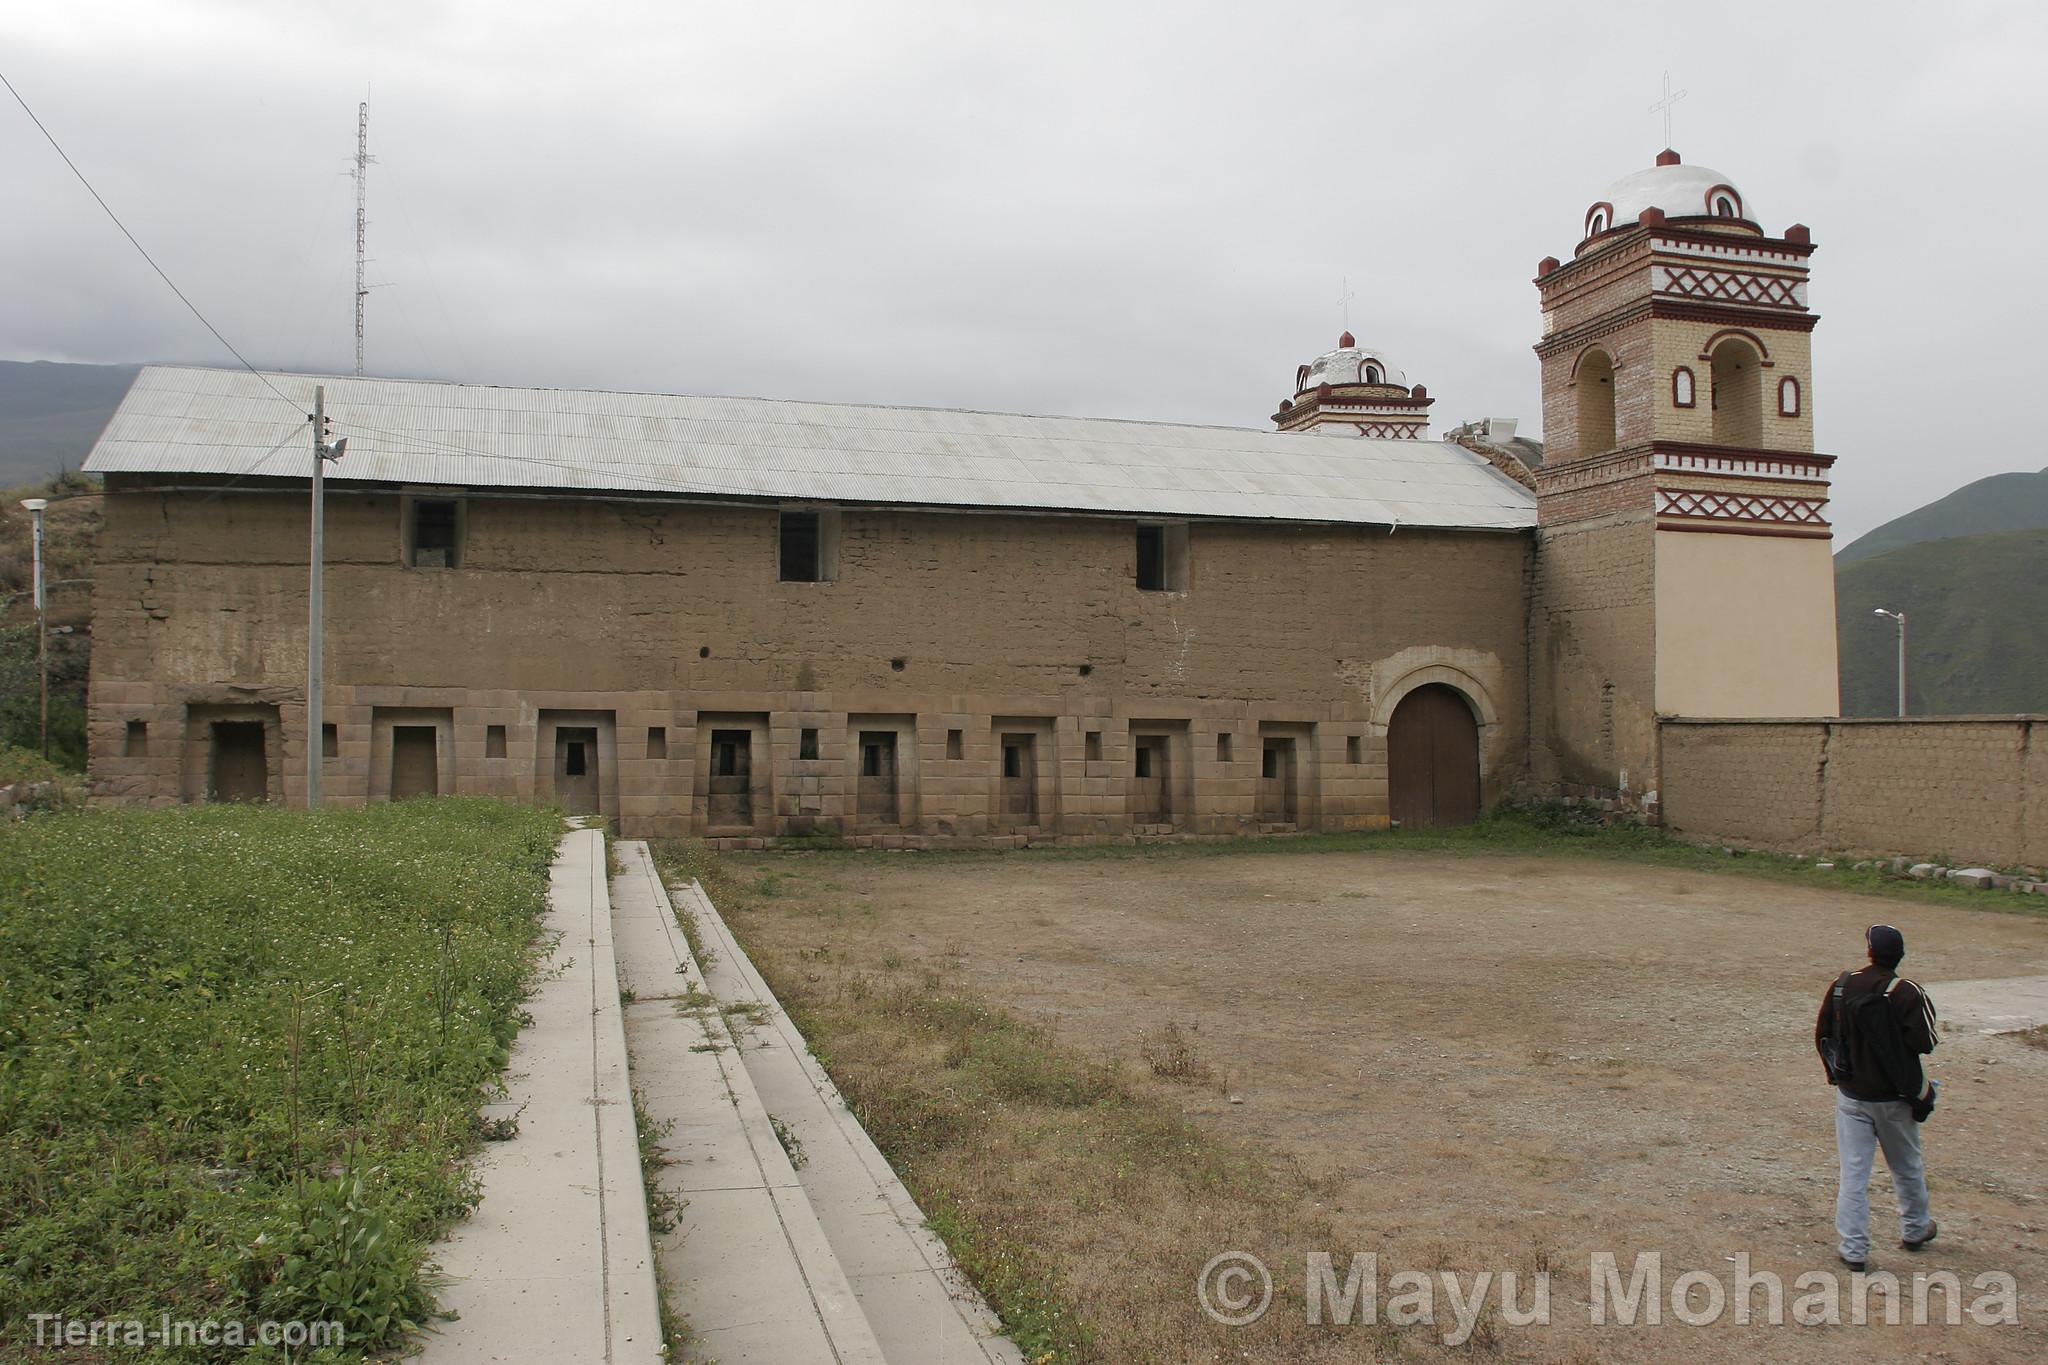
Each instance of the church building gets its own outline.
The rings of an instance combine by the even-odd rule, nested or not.
[[[612,817],[623,833],[744,844],[812,836],[897,848],[1194,837],[1462,823],[1503,798],[1570,791],[1654,806],[1659,716],[1830,715],[1837,709],[1826,456],[1813,454],[1805,227],[1769,236],[1735,185],[1668,152],[1591,203],[1573,259],[1539,266],[1544,444],[1497,420],[1431,438],[1427,389],[1352,335],[1299,368],[1269,430],[772,400],[608,393],[153,366],[141,373],[85,467],[105,480],[89,712],[92,778],[111,800],[303,802],[311,764],[334,805],[463,792],[551,802]],[[326,466],[322,714],[308,716],[308,499],[315,386],[343,455]]]

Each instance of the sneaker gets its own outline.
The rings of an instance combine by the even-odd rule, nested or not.
[[[1846,1256],[1838,1253],[1838,1258],[1842,1264],[1853,1272],[1862,1273],[1866,1271],[1867,1265],[1866,1260],[1853,1260]]]
[[[1916,1252],[1936,1240],[1939,1225],[1931,1219],[1926,1232],[1920,1239],[1905,1239],[1900,1242],[1903,1249]]]

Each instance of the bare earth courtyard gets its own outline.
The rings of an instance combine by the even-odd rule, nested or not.
[[[2048,1357],[2044,1181],[2048,1176],[2048,1049],[1983,1031],[2003,988],[1943,992],[1943,983],[2048,975],[2048,920],[1594,857],[1307,851],[1246,856],[726,855],[718,861],[726,915],[930,1213],[975,1225],[1050,1277],[1094,1344],[1071,1355],[1108,1360],[1368,1360],[1437,1354],[1456,1325],[1443,1271],[1470,1293],[1479,1271],[1517,1271],[1524,1310],[1535,1271],[1552,1272],[1550,1326],[1501,1321],[1497,1280],[1465,1350],[1530,1361],[1785,1360],[2031,1361]],[[1910,947],[1904,970],[1949,1009],[1931,1072],[1946,1084],[1941,1109],[1923,1131],[1941,1239],[1917,1256],[1900,1250],[1888,1177],[1873,1182],[1873,1268],[1899,1275],[1908,1325],[1884,1326],[1881,1294],[1866,1326],[1736,1325],[1733,1306],[1708,1327],[1673,1321],[1669,1288],[1686,1271],[1705,1271],[1734,1299],[1738,1255],[1783,1279],[1788,1310],[1804,1271],[1834,1271],[1832,1101],[1811,1048],[1812,1019],[1824,984],[1859,957],[1861,928],[1880,919],[1901,925]],[[1182,1178],[1086,1156],[1120,1137],[1079,1097],[979,1108],[965,1128],[920,1116],[967,1054],[889,1031],[890,1004],[936,995],[971,1001],[1043,1027],[1062,1053],[1122,1062],[1120,1090],[1139,1108],[1188,1118],[1206,1175]],[[1195,1279],[1211,1256],[1237,1249],[1272,1268],[1273,1308],[1251,1327],[1221,1327],[1202,1314]],[[1639,1252],[1661,1252],[1664,1325],[1592,1326],[1590,1264],[1611,1251],[1626,1282]],[[1356,1252],[1378,1256],[1378,1323],[1306,1324],[1307,1255],[1328,1252],[1341,1283]],[[1963,1323],[1911,1326],[1915,1275],[1945,1269],[1962,1282]],[[1973,1323],[1974,1277],[1997,1270],[2016,1280],[2018,1325]],[[1389,1325],[1404,1269],[1433,1277],[1436,1327]]]

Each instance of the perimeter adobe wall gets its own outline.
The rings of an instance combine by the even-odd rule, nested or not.
[[[747,729],[761,798],[749,837],[825,828],[904,843],[1129,836],[1134,731],[1166,732],[1173,781],[1187,798],[1172,833],[1236,834],[1274,823],[1259,807],[1263,737],[1295,737],[1302,787],[1295,824],[1330,829],[1383,826],[1387,817],[1384,714],[1413,679],[1463,678],[1480,715],[1485,799],[1498,800],[1521,778],[1526,748],[1523,587],[1530,545],[1526,535],[1202,522],[1190,528],[1186,592],[1138,591],[1130,519],[843,509],[833,582],[779,583],[775,508],[651,502],[473,497],[464,502],[461,568],[404,568],[398,495],[329,492],[325,720],[337,728],[323,778],[329,801],[356,805],[388,791],[392,726],[430,723],[439,737],[441,790],[539,800],[552,795],[552,727],[596,723],[605,807],[629,835],[707,834],[704,779],[711,728]],[[97,577],[89,739],[93,777],[116,799],[163,802],[192,798],[193,707],[241,707],[269,719],[286,799],[302,800],[305,767],[306,511],[303,492],[161,492],[110,488]],[[896,826],[862,831],[856,815],[860,734],[877,728],[896,733],[904,806]],[[1021,835],[998,816],[1004,733],[1038,735],[1041,789],[1035,834]]]
[[[2048,716],[1727,721],[1667,717],[1660,725],[1663,821],[1681,836],[1795,852],[1821,852],[1866,856],[1904,854],[1993,866],[2048,866]]]

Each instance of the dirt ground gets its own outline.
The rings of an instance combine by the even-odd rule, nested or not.
[[[1270,1154],[1330,1246],[1241,1245],[1230,1227],[1185,1250],[1189,1266],[1231,1249],[1259,1256],[1278,1281],[1273,1313],[1304,1314],[1308,1252],[1329,1252],[1341,1282],[1355,1252],[1377,1253],[1382,1316],[1415,1281],[1393,1282],[1403,1269],[1430,1276],[1438,1329],[1456,1330],[1443,1271],[1470,1293],[1477,1271],[1519,1269],[1524,1309],[1535,1269],[1552,1272],[1551,1324],[1483,1330],[1480,1344],[1504,1358],[1535,1360],[2047,1360],[2048,1050],[1984,1031],[1981,987],[1976,1016],[1948,1020],[1929,1070],[1946,1085],[1940,1110],[1923,1132],[1940,1240],[1917,1255],[1902,1251],[1888,1176],[1873,1181],[1873,1268],[1900,1276],[1908,1325],[1855,1326],[1737,1325],[1734,1257],[1781,1276],[1789,1307],[1804,1271],[1834,1272],[1832,1101],[1810,1041],[1819,996],[1836,972],[1861,960],[1861,929],[1879,919],[1901,926],[1910,948],[1903,970],[1942,1002],[1943,983],[2048,975],[2048,920],[1815,889],[1760,878],[1575,857],[1324,853],[1267,856],[926,859],[911,855],[752,858],[741,865],[779,887],[735,919],[751,953],[775,962],[830,958],[835,971],[916,973],[1048,1027],[1064,1046],[1129,1062],[1134,1086],[1183,1110],[1202,1130]],[[1625,1284],[1640,1252],[1662,1253],[1663,1325],[1593,1327],[1591,1256],[1614,1253]],[[1914,1276],[1944,1269],[1961,1280],[1961,1324],[1912,1325]],[[1688,1270],[1718,1281],[1731,1307],[1706,1327],[1674,1321],[1670,1286]],[[1419,1338],[1328,1326],[1316,1358],[1372,1360]],[[2017,1284],[2018,1325],[1973,1323],[1979,1273],[2008,1272]],[[1146,1063],[1170,1023],[1188,1040],[1197,1080],[1159,1078]],[[1258,1328],[1246,1328],[1230,1359],[1300,1358]],[[1184,1301],[1159,1312],[1200,1313],[1190,1273]],[[1842,1318],[1851,1316],[1850,1275],[1841,1271]]]

